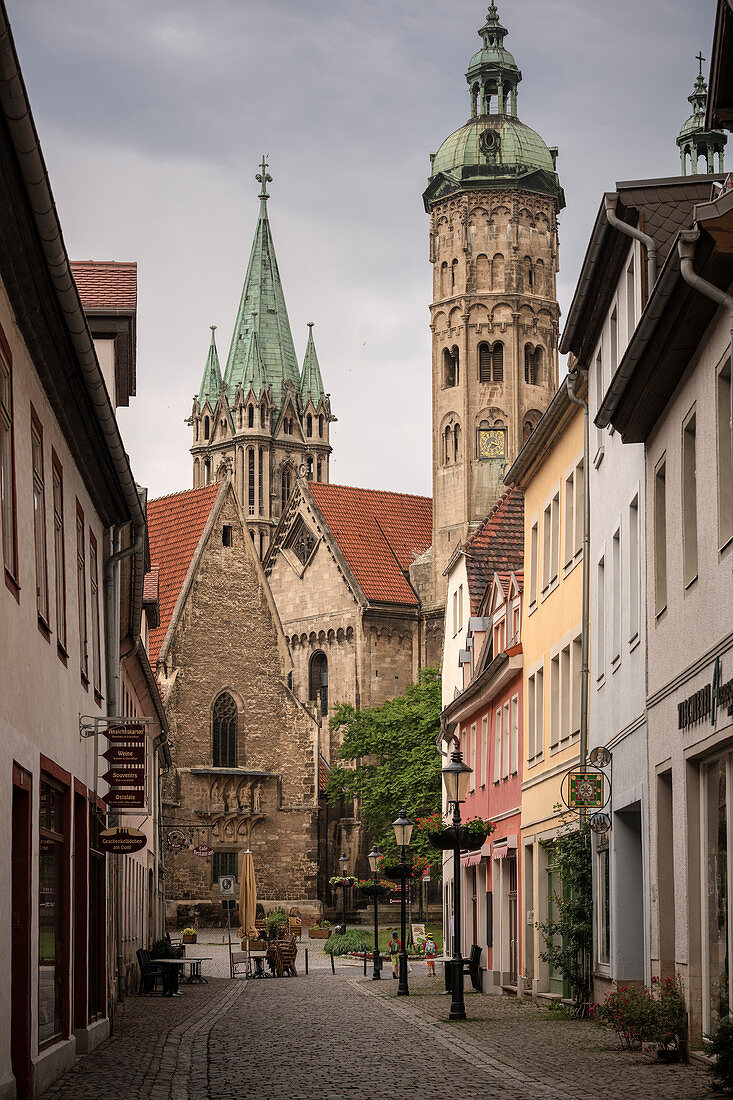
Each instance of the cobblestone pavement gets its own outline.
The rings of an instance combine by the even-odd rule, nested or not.
[[[613,1036],[589,1023],[550,1020],[547,1010],[501,997],[467,995],[468,1021],[448,1023],[449,998],[440,994],[442,983],[413,968],[410,998],[398,998],[388,970],[380,984],[363,978],[359,969],[341,964],[335,976],[321,969],[296,979],[254,981],[213,979],[205,986],[186,986],[182,999],[130,998],[121,1009],[113,1037],[83,1059],[44,1095],[52,1100],[119,1097],[131,1100],[342,1100],[393,1100],[394,1096],[439,1100],[454,1094],[469,1100],[490,1096],[515,1100],[638,1100],[697,1100],[710,1095],[708,1074],[694,1067],[657,1065],[651,1056],[619,1052]]]

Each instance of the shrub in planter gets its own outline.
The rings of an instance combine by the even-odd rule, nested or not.
[[[151,948],[151,956],[154,958],[160,958],[173,959],[178,957],[178,950],[169,943],[166,939],[162,938],[153,942]]]
[[[663,980],[654,979],[652,988],[625,986],[609,995],[602,1004],[594,1006],[593,1017],[596,1022],[615,1031],[619,1037],[623,1046],[628,1049],[640,1049],[643,1043],[655,1043],[661,1055],[666,1058],[678,1056],[686,1022],[684,995],[681,978],[677,976]]]
[[[705,1036],[709,1043],[709,1053],[716,1059],[711,1068],[711,1073],[718,1087],[729,1093],[733,1093],[733,1020],[729,1015],[720,1020],[719,1028],[714,1034]]]
[[[333,934],[324,946],[324,952],[336,956],[342,956],[357,952],[372,951],[371,938],[366,934],[358,930],[349,930],[343,934]]]
[[[324,920],[315,923],[310,927],[308,932],[309,938],[322,939],[327,939],[331,934],[331,926],[329,921],[324,919]]]
[[[289,927],[289,919],[287,914],[283,908],[277,908],[265,916],[265,931],[269,940],[280,938]]]
[[[197,933],[195,928],[191,927],[183,928],[182,935],[182,939],[184,943],[197,943]]]

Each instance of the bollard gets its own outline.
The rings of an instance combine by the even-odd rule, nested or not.
[[[335,976],[335,968],[333,952],[332,950],[330,953],[332,974],[333,973]]]
[[[305,975],[307,976],[309,972],[308,955],[308,949],[306,946],[305,951]]]
[[[364,953],[363,962],[363,971],[365,977],[367,973],[367,953],[365,949]]]

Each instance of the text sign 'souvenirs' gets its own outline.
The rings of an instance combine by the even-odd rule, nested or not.
[[[112,768],[105,773],[102,777],[111,787],[131,787],[144,785],[144,770],[140,768],[126,768],[122,766],[116,768]]]
[[[102,778],[107,782],[110,789],[103,799],[109,808],[120,811],[126,809],[144,809],[146,804],[146,726],[139,722],[131,722],[110,727],[106,732],[110,745],[104,755],[111,766]]]

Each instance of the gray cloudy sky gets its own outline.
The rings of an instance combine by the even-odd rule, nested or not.
[[[138,396],[119,416],[136,476],[155,495],[191,486],[190,433],[184,422],[202,374],[211,323],[217,323],[220,358],[226,358],[257,214],[255,174],[262,152],[268,152],[272,177],[270,216],[299,361],[312,319],[323,376],[338,422],[333,433],[332,482],[431,493],[428,222],[420,200],[429,169],[428,154],[469,116],[464,73],[486,13],[484,0],[20,0],[6,1],[71,258],[137,260],[139,265]],[[618,180],[678,173],[675,136],[687,115],[698,50],[709,56],[715,0],[500,0],[499,13],[510,32],[507,42],[523,72],[519,116],[560,150],[558,168],[568,202],[560,224],[560,302],[566,312],[600,196]]]

